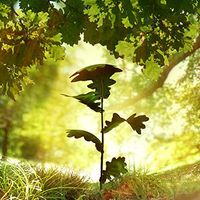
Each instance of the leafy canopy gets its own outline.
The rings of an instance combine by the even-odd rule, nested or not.
[[[198,27],[191,32],[191,26],[194,22],[199,20],[199,14],[200,2],[197,0],[182,0],[180,4],[173,0],[126,0],[122,1],[114,0],[36,0],[2,0],[0,6],[0,87],[1,93],[9,95],[11,97],[22,90],[23,83],[27,83],[28,69],[35,64],[42,64],[48,57],[52,57],[56,59],[62,59],[64,55],[64,49],[60,44],[65,43],[72,45],[77,44],[82,33],[85,41],[94,44],[99,43],[106,46],[116,57],[123,57],[131,59],[134,62],[147,66],[147,73],[152,71],[156,65],[156,73],[159,73],[159,67],[167,63],[167,57],[183,48],[187,42],[187,47],[190,47],[198,33]],[[18,10],[14,9],[17,2],[19,6]],[[152,74],[155,80],[157,75]],[[94,87],[95,83],[89,87]]]

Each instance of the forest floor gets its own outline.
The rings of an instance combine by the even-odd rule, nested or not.
[[[151,174],[148,174],[142,171],[138,172],[134,172],[123,177],[116,185],[112,185],[110,190],[104,191],[104,199],[107,200],[115,199],[130,200],[200,200],[200,162],[198,162],[193,164],[187,165],[163,172]]]
[[[97,183],[90,183],[87,179],[74,174],[68,171],[62,171],[59,169],[54,167],[46,169],[41,166],[32,165],[25,163],[14,164],[9,162],[2,162],[0,164],[0,199],[5,200],[9,200],[13,199],[18,200],[42,200],[46,199],[55,200],[113,200],[187,200],[200,200],[200,162],[184,166],[171,170],[160,173],[150,174],[140,171],[131,172],[117,180],[105,184],[102,192],[99,192],[98,185]]]

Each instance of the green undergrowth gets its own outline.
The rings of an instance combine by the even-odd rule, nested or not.
[[[65,170],[55,167],[46,168],[41,165],[33,165],[25,163],[12,164],[8,162],[0,162],[0,199],[5,200],[9,199],[22,200],[41,200],[45,199],[58,200],[173,200],[178,195],[192,193],[200,190],[200,162],[190,165],[188,165],[160,173],[150,174],[142,170],[130,172],[118,179],[105,184],[103,190],[99,192],[99,183],[90,183],[87,179]]]

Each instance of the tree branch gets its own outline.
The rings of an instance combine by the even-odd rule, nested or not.
[[[191,50],[187,52],[183,52],[175,54],[172,58],[169,59],[169,64],[163,67],[163,71],[161,72],[160,76],[157,81],[152,84],[137,95],[121,104],[120,103],[120,107],[124,107],[131,106],[141,100],[146,98],[150,96],[160,88],[163,86],[168,76],[172,69],[176,67],[180,62],[184,60],[189,56],[193,54],[196,50],[200,48],[200,35],[199,35],[193,45]]]

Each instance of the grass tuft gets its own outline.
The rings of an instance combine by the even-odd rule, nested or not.
[[[87,189],[88,185],[87,181],[83,178],[76,175],[72,173],[63,172],[59,169],[55,167],[47,169],[41,166],[33,166],[29,164],[25,163],[12,164],[8,162],[0,162],[0,195],[1,199],[30,200],[39,200],[46,199],[57,200],[55,199],[62,200],[73,200],[77,199],[84,194]]]
[[[66,170],[61,170],[57,168],[53,167],[46,169],[45,168],[40,166],[35,168],[35,172],[36,176],[40,178],[40,182],[42,183],[42,190],[43,196],[47,199],[52,199],[50,198],[57,199],[76,199],[84,193],[88,186],[88,184],[84,178],[74,174],[71,172],[66,172]]]

